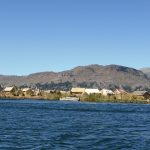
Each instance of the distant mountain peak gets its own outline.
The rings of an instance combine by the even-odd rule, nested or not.
[[[72,69],[74,69],[87,68],[95,68],[104,67],[102,65],[94,64],[89,64],[91,65],[82,66],[78,66]]]

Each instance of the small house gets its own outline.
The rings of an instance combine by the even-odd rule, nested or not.
[[[113,91],[106,89],[102,89],[101,92],[101,94],[105,96],[109,96],[114,94]]]
[[[24,94],[25,95],[31,95],[29,94],[33,93],[32,89],[30,88],[23,88],[22,91]]]
[[[127,93],[124,89],[120,88],[118,90],[117,88],[114,92],[114,94],[118,95],[123,94],[127,94]]]
[[[15,92],[16,91],[16,87],[14,86],[10,87],[5,87],[3,91],[5,95],[9,95]]]
[[[80,95],[84,94],[85,92],[85,88],[80,88],[76,87],[78,88],[72,88],[71,90],[71,94]]]
[[[150,97],[150,93],[146,91],[134,91],[132,94],[136,96],[141,96],[145,98],[143,99],[149,99]]]
[[[98,94],[102,93],[98,90],[100,89],[85,89],[85,93],[89,94],[87,95],[94,94]]]

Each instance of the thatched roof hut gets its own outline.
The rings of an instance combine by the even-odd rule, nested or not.
[[[78,88],[72,88],[71,91],[72,94],[81,94],[85,93],[85,88],[80,88],[76,87]]]
[[[145,99],[149,99],[150,97],[150,93],[146,91],[134,91],[132,94],[136,96],[143,96]]]

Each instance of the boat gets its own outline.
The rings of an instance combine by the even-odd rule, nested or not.
[[[64,100],[69,101],[77,101],[81,100],[77,97],[64,97],[60,98],[60,100],[63,100],[66,101]]]

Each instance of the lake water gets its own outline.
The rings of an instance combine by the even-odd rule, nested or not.
[[[63,150],[98,150],[102,149],[107,150],[119,150],[117,149],[125,150],[129,149],[146,150],[150,149],[150,105],[138,104],[124,104],[102,103],[92,103],[72,102],[54,101],[32,100],[0,100],[0,150],[48,150],[52,149]]]

